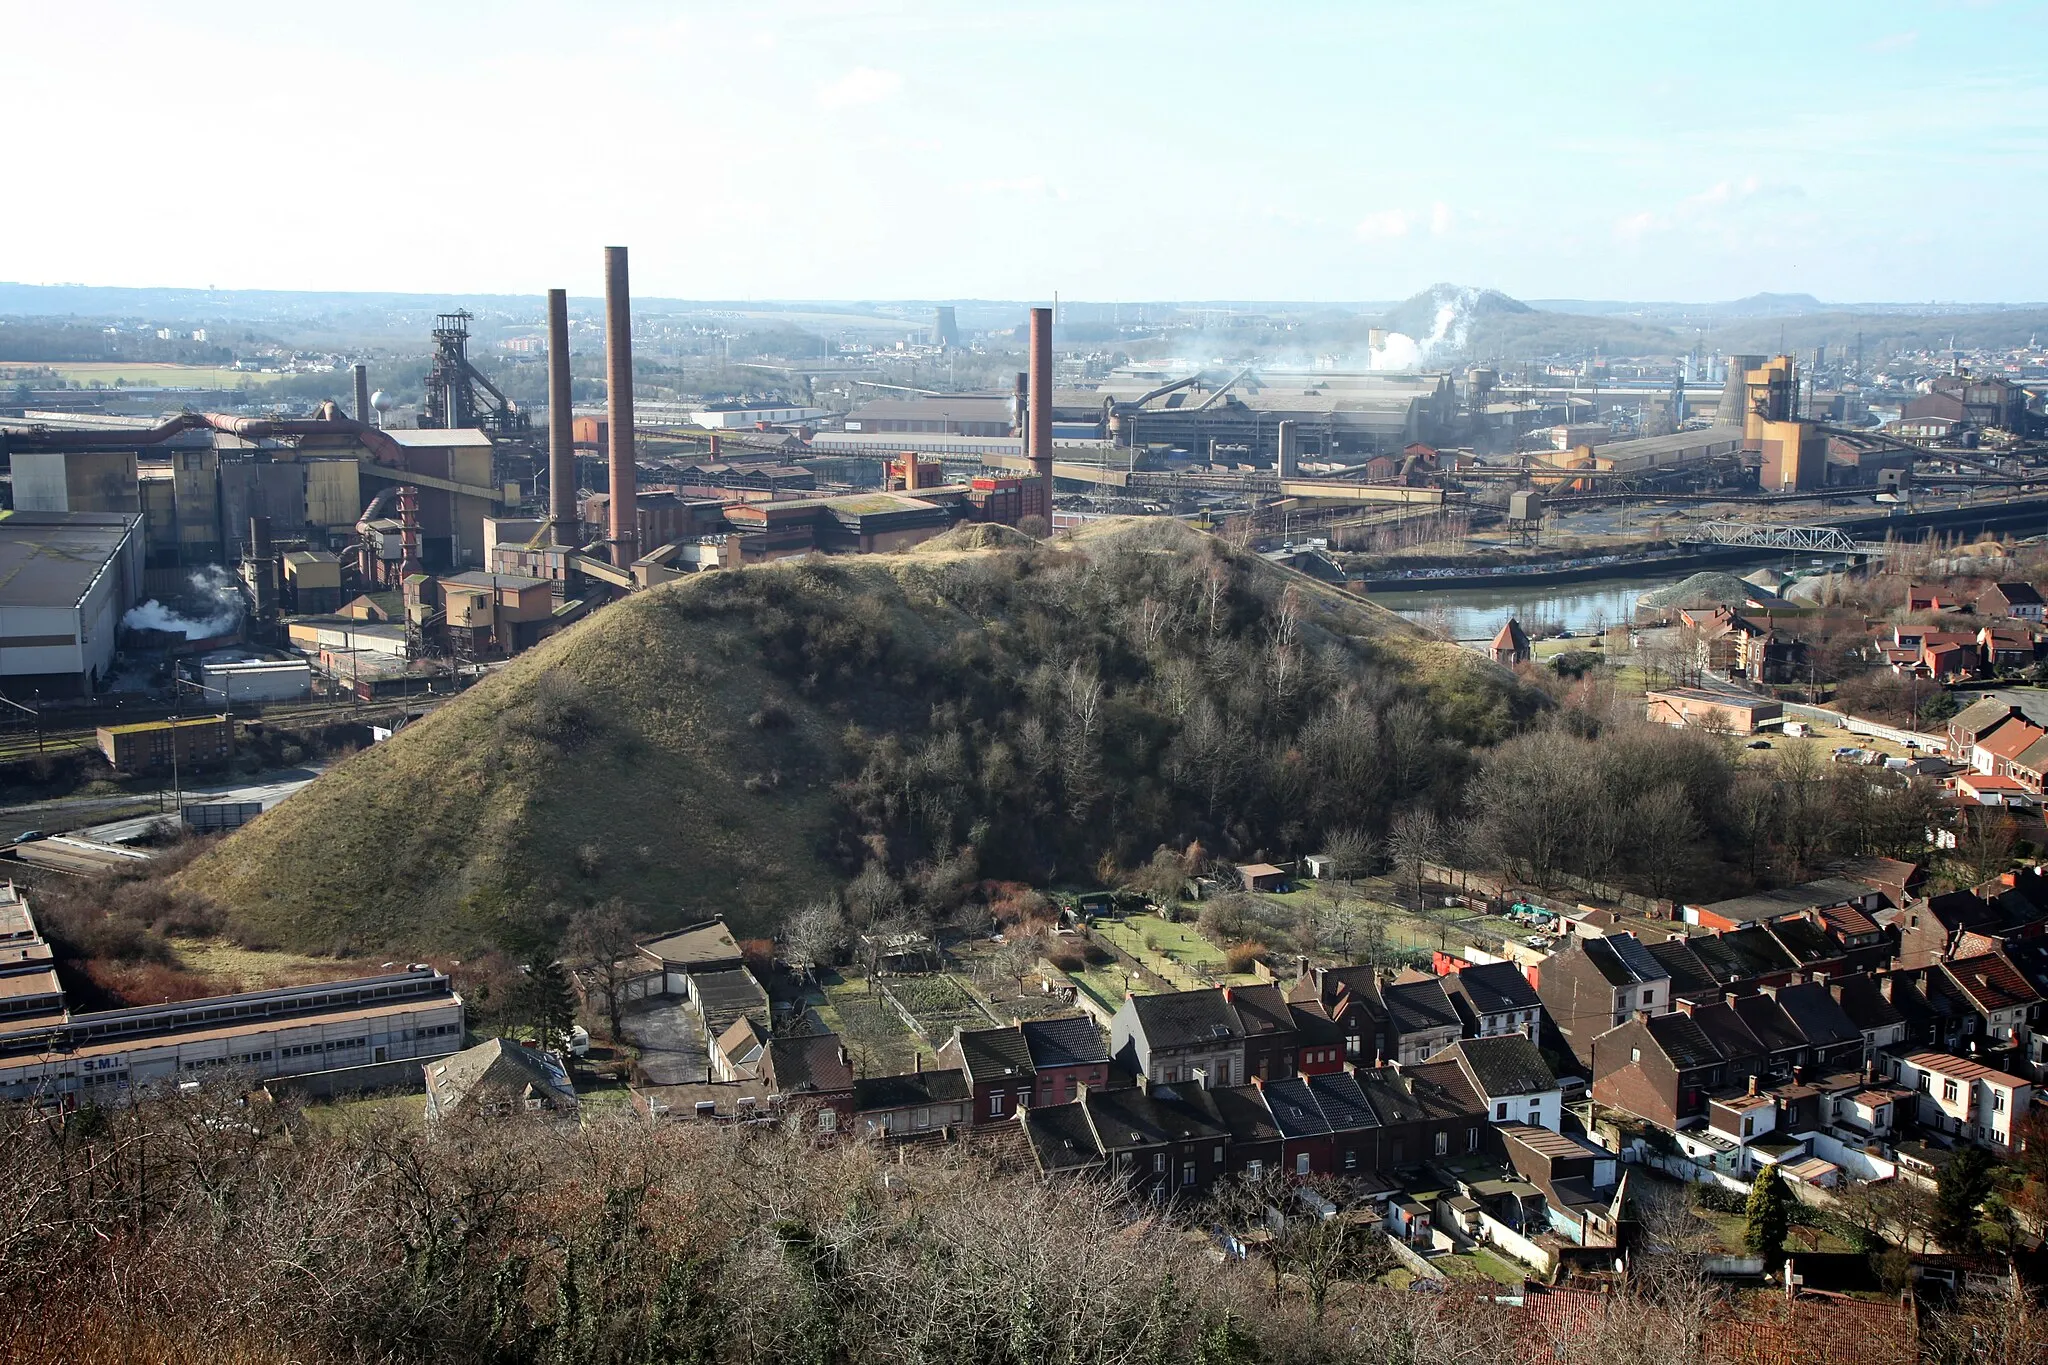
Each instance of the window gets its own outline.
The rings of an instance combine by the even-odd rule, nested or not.
[[[1509,1115],[1509,1102],[1501,1102],[1497,1104],[1496,1121],[1501,1122],[1507,1122]]]
[[[828,1107],[820,1110],[818,1116],[818,1127],[820,1132],[827,1133],[836,1132],[837,1114],[835,1110]]]
[[[1347,1148],[1344,1153],[1344,1168],[1347,1170],[1352,1170],[1356,1168],[1356,1153],[1355,1149]]]
[[[1221,1145],[1216,1145],[1213,1149],[1212,1157],[1213,1163],[1220,1168],[1225,1159],[1225,1148]]]
[[[1001,1092],[993,1092],[989,1097],[989,1112],[991,1116],[1002,1116],[1004,1097]]]
[[[1256,1181],[1262,1178],[1263,1164],[1262,1160],[1249,1160],[1246,1165],[1246,1175],[1249,1180]]]
[[[1943,1099],[1947,1102],[1954,1102],[1958,1100],[1959,1092],[1957,1080],[1945,1078],[1943,1082]]]
[[[1477,1125],[1467,1129],[1467,1153],[1477,1152],[1480,1144],[1480,1133]]]
[[[1991,1092],[1991,1109],[1995,1112],[2002,1112],[2005,1108],[2005,1095],[2003,1091],[1993,1088]]]
[[[913,1114],[912,1124],[914,1128],[922,1130],[931,1127],[931,1114],[929,1108],[917,1108]]]
[[[1155,1173],[1164,1173],[1166,1169],[1166,1155],[1162,1152],[1156,1152],[1153,1157],[1153,1169]]]
[[[1183,1187],[1190,1187],[1194,1185],[1196,1180],[1196,1164],[1191,1161],[1186,1161],[1182,1163],[1181,1175],[1182,1173],[1181,1183]]]
[[[1434,1135],[1434,1154],[1439,1156],[1446,1155],[1448,1151],[1448,1136],[1446,1132],[1440,1131]]]
[[[1742,1132],[1745,1138],[1753,1136],[1755,1131],[1755,1120],[1753,1116],[1744,1116]]]
[[[1640,1062],[1641,1058],[1640,1048],[1635,1047],[1631,1047],[1631,1063]]]
[[[1308,1152],[1297,1153],[1296,1164],[1296,1173],[1300,1176],[1306,1176],[1310,1174],[1311,1161]]]

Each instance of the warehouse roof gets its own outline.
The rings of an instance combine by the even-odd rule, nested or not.
[[[141,521],[140,515],[117,513],[16,511],[0,513],[0,606],[67,609],[78,606]]]

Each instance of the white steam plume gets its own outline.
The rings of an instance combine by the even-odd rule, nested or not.
[[[235,631],[243,613],[243,603],[232,576],[226,569],[216,565],[194,571],[189,576],[195,606],[204,614],[187,615],[152,598],[129,610],[122,618],[122,628],[182,633],[188,640],[208,639]]]

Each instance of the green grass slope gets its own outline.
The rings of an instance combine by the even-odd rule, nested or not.
[[[898,869],[975,844],[984,875],[1014,875],[1112,852],[1142,859],[1155,838],[1227,839],[1185,797],[1196,764],[1163,716],[1161,673],[1211,687],[1241,746],[1200,771],[1258,787],[1280,782],[1310,711],[1370,687],[1375,706],[1403,697],[1427,707],[1447,745],[1498,739],[1529,702],[1503,671],[1411,627],[1386,610],[1245,555],[1172,521],[1105,523],[1050,547],[970,527],[906,554],[798,562],[679,580],[618,603],[536,648],[387,742],[357,754],[193,863],[179,884],[219,900],[242,940],[315,952],[462,952],[559,924],[576,909],[617,895],[653,926],[719,912],[744,933],[765,932],[788,911],[832,889],[874,856]],[[1268,652],[1263,612],[1293,587],[1311,666],[1289,711],[1252,684]],[[1074,729],[1047,677],[1080,661],[1101,672],[1105,698],[1099,730]],[[1180,625],[1141,655],[1125,642],[1158,593],[1181,597]],[[1204,572],[1229,578],[1224,615],[1197,632],[1192,587]],[[1013,756],[1046,734],[1071,764],[1033,775]],[[1278,816],[1234,826],[1243,841],[1268,840]],[[1212,684],[1188,680],[1198,643]],[[1356,823],[1377,806],[1318,817]]]

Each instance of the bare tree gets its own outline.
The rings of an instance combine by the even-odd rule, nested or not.
[[[1419,807],[1403,811],[1395,817],[1390,827],[1386,847],[1398,875],[1414,896],[1417,910],[1423,906],[1422,890],[1425,866],[1442,857],[1448,841],[1445,829],[1432,810]]]
[[[819,969],[836,963],[847,949],[850,937],[844,914],[834,901],[820,900],[808,904],[791,916],[784,928],[783,939],[789,964],[800,976],[815,979]]]
[[[602,996],[603,1010],[613,1040],[620,1038],[625,984],[642,969],[634,960],[637,947],[634,926],[623,901],[616,897],[578,913],[570,922],[564,942],[566,960],[594,992]]]
[[[1335,876],[1348,884],[1369,870],[1377,850],[1377,843],[1370,834],[1356,828],[1343,828],[1330,833],[1324,840],[1323,851],[1332,864],[1332,871]]]

